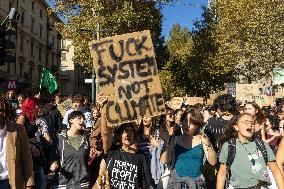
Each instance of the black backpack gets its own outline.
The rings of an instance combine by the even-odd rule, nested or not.
[[[228,188],[229,186],[229,182],[231,175],[230,168],[234,160],[236,153],[236,140],[237,139],[233,138],[228,141],[228,156],[226,164],[227,169],[226,186],[225,188]],[[264,142],[260,139],[258,138],[254,138],[254,140],[258,149],[261,151],[262,155],[264,158],[266,165],[268,161],[268,157],[266,149]]]

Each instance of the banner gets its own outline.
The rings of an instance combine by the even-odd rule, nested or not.
[[[188,105],[203,104],[203,98],[201,97],[187,97],[186,96],[185,101]]]
[[[180,109],[182,105],[182,104],[184,101],[184,97],[175,97],[173,98],[167,103],[169,107],[175,110]]]
[[[70,99],[68,99],[62,102],[62,103],[57,106],[57,108],[63,117],[65,115],[66,111],[70,109],[71,107],[72,109],[72,100]]]
[[[259,95],[261,96],[256,96],[255,99],[255,103],[256,103],[262,108],[264,106],[274,106],[275,104],[275,98],[276,100],[275,96]]]
[[[260,95],[260,92],[258,84],[236,84],[236,100],[241,101],[246,101],[250,102],[254,101],[255,97]]]
[[[132,33],[106,38],[102,39],[99,41],[93,41],[90,45],[90,49],[94,67],[96,72],[96,77],[99,82],[99,89],[104,95],[108,96],[109,101],[106,106],[106,118],[108,123],[112,125],[129,122],[143,117],[161,115],[165,110],[164,101],[162,95],[162,90],[158,73],[150,31],[146,30],[146,31]]]
[[[236,83],[225,83],[225,89],[226,93],[232,95],[234,97],[236,97]]]
[[[284,69],[280,68],[274,68],[273,70],[273,74],[271,75],[273,75],[272,79],[273,81],[273,85],[278,85],[284,83]]]

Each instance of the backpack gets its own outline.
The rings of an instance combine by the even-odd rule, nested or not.
[[[227,169],[226,186],[225,188],[228,188],[229,186],[230,176],[231,178],[230,168],[234,160],[236,153],[236,140],[237,139],[233,138],[228,141],[228,156],[226,164]],[[262,155],[264,159],[266,164],[267,164],[268,160],[268,157],[266,149],[264,142],[260,139],[258,138],[254,138],[255,144],[256,142],[257,149],[259,149],[260,150]]]

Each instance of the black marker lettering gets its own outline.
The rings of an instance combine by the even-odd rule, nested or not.
[[[124,53],[124,44],[123,40],[121,40],[119,41],[120,49],[120,55],[116,55],[116,53],[114,51],[114,44],[111,44],[109,47],[109,51],[111,58],[117,62],[120,62],[122,60]]]

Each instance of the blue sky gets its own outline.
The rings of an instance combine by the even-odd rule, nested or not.
[[[167,40],[170,31],[173,25],[177,23],[184,27],[188,27],[191,30],[193,27],[193,23],[195,19],[201,18],[202,11],[202,7],[200,6],[193,6],[189,4],[198,5],[203,4],[207,6],[208,0],[175,0],[173,4],[174,5],[163,5],[163,7],[162,12],[164,17],[163,22],[162,35],[166,37]]]

